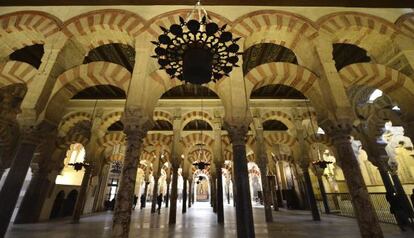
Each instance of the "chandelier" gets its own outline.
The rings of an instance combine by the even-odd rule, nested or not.
[[[318,161],[313,161],[312,164],[313,166],[317,166],[318,168],[323,169],[327,168],[327,165],[332,163],[333,162],[322,160],[316,160]]]
[[[72,166],[73,166],[75,171],[77,172],[89,166],[89,164],[85,162],[77,162],[73,163],[70,163],[67,165]]]
[[[202,162],[204,161],[201,161],[197,162],[193,163],[193,164],[196,168],[200,170],[204,170],[206,167],[210,165],[210,163]]]
[[[236,42],[241,38],[233,38],[233,34],[225,30],[227,25],[220,27],[216,23],[212,22],[204,8],[200,8],[201,4],[199,0],[185,21],[182,17],[179,17],[180,24],[172,24],[168,29],[160,25],[160,29],[164,32],[158,37],[158,41],[152,41],[156,46],[155,53],[152,57],[157,59],[161,69],[165,70],[168,75],[172,78],[176,78],[182,81],[199,85],[207,83],[211,81],[215,82],[219,80],[224,76],[228,76],[234,67],[238,67],[237,62],[240,48]],[[198,7],[198,20],[194,19],[189,20],[194,14]]]

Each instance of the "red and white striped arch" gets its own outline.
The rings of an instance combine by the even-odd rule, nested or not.
[[[388,38],[393,39],[399,32],[398,28],[390,22],[380,17],[364,13],[347,11],[345,12],[338,12],[326,15],[318,19],[317,23],[320,27],[320,29],[334,35],[341,31],[345,29],[351,30],[352,29],[364,29],[362,28],[370,29],[370,32],[377,32],[388,37]]]
[[[70,113],[64,116],[59,126],[59,134],[61,134],[65,135],[72,127],[76,125],[76,123],[83,121],[90,121],[91,119],[92,118],[90,113],[84,112],[72,112],[74,113]]]
[[[395,24],[402,32],[411,37],[414,38],[414,13],[413,12],[405,14],[398,18]]]
[[[317,87],[315,82],[318,78],[318,76],[309,70],[304,67],[288,63],[275,62],[269,63],[258,66],[251,70],[245,77],[247,85],[248,93],[249,95],[254,90],[267,85],[276,84],[281,84],[292,87],[299,91],[311,100],[314,101],[318,101],[321,99],[319,95]]]
[[[287,113],[280,111],[267,111],[262,116],[261,115],[263,124],[265,121],[272,120],[277,120],[283,123],[290,129],[295,128],[294,122],[293,121],[291,117]]]
[[[173,115],[170,113],[166,111],[159,110],[155,110],[157,111],[154,111],[154,115],[153,117],[154,121],[161,120],[167,121],[171,123],[172,125],[173,123]]]
[[[314,39],[318,33],[317,29],[312,21],[300,15],[289,12],[274,10],[261,10],[259,11],[251,12],[240,17],[235,20],[232,24],[232,28],[231,30],[235,35],[246,38],[253,34],[257,32],[264,31],[279,31],[285,29],[289,32],[296,32],[296,39],[297,40],[293,39],[290,44],[285,45],[285,47],[290,48],[294,48],[295,43],[296,44],[299,37],[298,33],[310,40]]]
[[[145,23],[145,20],[136,14],[125,10],[115,9],[102,9],[104,10],[91,11],[72,18],[65,22],[62,30],[65,35],[69,38],[75,39],[75,41],[80,43],[87,49],[92,49],[105,44],[116,43],[122,43],[134,47],[134,39],[141,33]]]
[[[169,149],[173,139],[172,135],[167,135],[160,133],[148,133],[144,140],[144,145],[147,146],[155,146],[159,145],[164,146]]]
[[[100,126],[99,125],[99,129],[103,131],[107,131],[108,128],[114,123],[121,120],[123,113],[123,111],[114,111],[116,112],[112,112],[104,116],[104,117]]]
[[[213,145],[214,141],[214,139],[208,135],[204,133],[192,133],[182,138],[181,143],[185,148],[189,149],[193,146],[199,144],[203,144],[210,147]]]
[[[157,40],[159,35],[163,33],[159,26],[162,26],[168,29],[172,24],[180,24],[179,17],[186,19],[191,10],[187,9],[180,9],[168,12],[158,15],[149,20],[145,25],[144,30]],[[220,26],[231,23],[230,21],[224,17],[220,15],[213,12],[208,11],[208,14],[211,19]],[[196,13],[192,19],[198,19],[198,14]]]
[[[98,139],[98,143],[97,144],[101,147],[110,147],[121,144],[121,145],[125,143],[126,141],[126,137],[124,133],[122,132],[115,132],[113,133],[109,133],[102,137]]]
[[[377,88],[388,94],[394,94],[392,93],[401,89],[406,89],[410,93],[412,98],[414,95],[414,81],[404,74],[398,71],[386,66],[378,64],[362,63],[358,63],[356,64],[352,64],[344,68],[339,72],[340,76],[343,80],[346,88],[350,87],[354,85],[365,85]]]
[[[24,84],[28,87],[29,87],[37,73],[37,69],[32,66],[31,65],[24,62],[16,61],[8,61],[0,65],[0,88],[15,84]]]
[[[207,122],[213,128],[214,128],[212,116],[207,112],[203,111],[192,111],[185,113],[182,117],[182,128],[183,128],[190,122],[194,120],[202,120]]]
[[[47,13],[39,11],[19,11],[0,16],[0,58],[4,57],[16,50],[35,44],[44,44],[47,38],[61,30],[62,22],[57,18]]]
[[[412,103],[414,100],[414,84],[413,80],[404,74],[398,71],[386,66],[378,64],[359,63],[357,64],[352,64],[342,69],[339,73],[344,82],[345,87],[348,88],[355,85],[364,85],[373,87],[381,90],[397,102],[400,107],[408,112],[412,110]]]
[[[69,70],[60,75],[57,80],[50,100],[46,110],[46,117],[54,121],[59,121],[61,116],[58,112],[64,109],[64,106],[76,93],[81,91],[86,88],[98,85],[112,85],[126,91],[129,82],[131,78],[131,73],[123,67],[117,64],[106,62],[92,62],[92,63],[80,65]]]
[[[297,143],[297,142],[296,138],[285,132],[273,132],[266,135],[265,136],[265,141],[269,146],[277,144],[282,144],[287,145],[291,147],[295,146]]]
[[[312,21],[300,15],[289,12],[274,10],[261,10],[259,11],[251,12],[236,19],[232,24],[232,32],[237,36],[242,37],[240,43],[243,51],[254,45],[262,43],[271,43],[285,47],[293,51],[297,58],[300,65],[303,65],[309,68],[313,68],[318,59],[315,57],[313,40],[318,36],[318,29]]]

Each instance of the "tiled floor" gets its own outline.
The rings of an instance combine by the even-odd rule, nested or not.
[[[179,212],[177,218],[177,224],[173,227],[168,227],[168,214],[164,207],[160,215],[156,214],[150,214],[149,207],[141,211],[137,210],[133,212],[133,216],[130,237],[138,237],[142,238],[151,237],[159,238],[168,237],[175,237],[179,238],[190,237],[203,238],[212,237],[216,238],[227,237],[236,237],[235,218],[235,209],[231,206],[225,206],[225,219],[226,223],[224,227],[216,224],[216,217],[208,203],[197,203],[184,215]],[[274,212],[274,218],[275,222],[267,225],[264,221],[264,212],[262,207],[254,207],[254,213],[256,237],[277,237],[281,238],[285,237],[294,238],[298,237],[317,238],[329,237],[342,238],[346,238],[359,237],[358,227],[354,219],[335,216],[336,215],[322,216],[322,222],[313,222],[308,211],[286,211]],[[72,224],[68,221],[61,221],[28,225],[12,225],[6,237],[12,238],[75,238],[110,237],[110,232],[112,221],[112,213],[103,213],[82,218],[80,224]],[[382,227],[386,238],[403,237],[414,237],[414,231],[404,232],[400,232],[398,228],[393,225],[383,224]]]

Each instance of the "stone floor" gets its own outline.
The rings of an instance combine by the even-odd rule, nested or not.
[[[216,217],[208,203],[197,203],[184,215],[179,212],[177,218],[177,224],[173,227],[168,227],[168,215],[165,208],[162,209],[161,215],[155,214],[150,214],[149,205],[143,210],[134,210],[130,236],[143,238],[150,237],[162,238],[167,237],[181,238],[190,237],[205,238],[212,237],[216,238],[227,237],[236,237],[235,216],[235,211],[233,207],[229,205],[225,206],[225,219],[226,223],[224,227],[216,224]],[[253,207],[254,214],[256,237],[287,237],[291,238],[304,237],[311,238],[315,237],[320,238],[326,237],[345,238],[359,237],[358,227],[355,219],[335,216],[336,215],[323,215],[321,223],[312,221],[309,212],[305,211],[286,211],[274,212],[274,223],[268,224],[264,223],[264,212],[262,207]],[[112,220],[112,214],[108,212],[93,215],[82,218],[80,224],[71,224],[68,220],[28,225],[12,225],[6,237],[23,238],[75,238],[110,237],[110,232]],[[401,233],[396,225],[382,224],[385,237],[414,237],[414,232],[410,231]]]

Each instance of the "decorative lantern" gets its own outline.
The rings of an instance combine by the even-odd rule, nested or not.
[[[188,20],[193,14],[197,7],[200,7],[200,1],[198,1],[194,9],[185,21],[181,16],[179,19],[180,24],[174,24],[167,28],[160,26],[163,32],[158,38],[158,41],[151,41],[156,45],[154,58],[158,59],[160,69],[164,69],[171,78],[177,78],[182,81],[199,85],[207,83],[211,81],[217,81],[224,76],[228,76],[234,67],[238,67],[237,63],[238,61],[239,47],[236,42],[241,38],[233,38],[232,33],[225,31],[227,24],[220,27],[209,18],[205,9],[198,9],[199,20],[192,19]],[[201,13],[204,13],[202,17]]]

